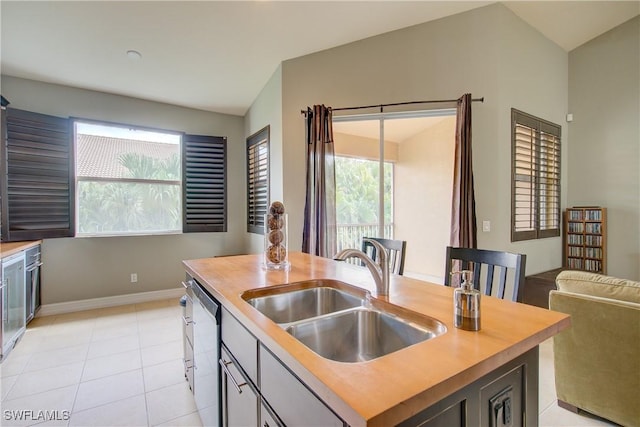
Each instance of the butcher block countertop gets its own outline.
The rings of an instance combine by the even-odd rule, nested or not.
[[[0,242],[0,259],[13,255],[21,251],[25,250],[42,243],[42,240],[37,240],[35,241],[30,241],[12,242],[8,243]]]
[[[570,320],[568,315],[528,305],[483,296],[481,302],[481,330],[476,333],[455,328],[453,322],[453,288],[399,276],[392,276],[389,296],[378,298],[437,319],[447,326],[447,332],[440,336],[373,360],[360,363],[346,363],[329,360],[317,355],[243,300],[240,295],[246,290],[313,279],[335,279],[369,290],[375,297],[375,284],[368,269],[300,253],[289,253],[289,259],[292,265],[290,272],[262,270],[262,255],[248,255],[183,261],[186,271],[210,291],[237,319],[328,405],[351,426],[382,426],[395,425],[457,391],[536,346],[569,326]]]

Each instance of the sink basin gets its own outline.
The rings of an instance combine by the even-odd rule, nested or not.
[[[443,334],[448,330],[445,325],[436,319],[396,306],[385,301],[372,299],[367,291],[339,281],[328,280],[314,280],[250,290],[241,294],[244,300],[310,349],[322,357],[336,361],[349,363],[369,361]]]
[[[301,289],[294,287],[283,292],[245,298],[248,303],[276,323],[284,324],[360,306],[365,302],[365,295],[360,296],[329,286],[324,282],[311,282],[320,286]],[[303,285],[297,283],[298,287]]]
[[[285,330],[319,355],[325,358],[341,362],[361,362],[371,360],[435,337],[444,333],[447,328],[433,318],[432,324],[426,327],[417,325],[406,321],[396,316],[372,309],[362,307],[330,315],[289,326]]]

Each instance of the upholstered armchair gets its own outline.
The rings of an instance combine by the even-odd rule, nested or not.
[[[638,397],[640,392],[640,283],[581,271],[563,271],[556,278],[557,290],[551,291],[549,297],[550,309],[571,315],[571,327],[554,337],[554,358],[556,391],[559,406],[576,412],[581,409],[624,426],[640,426],[640,401]]]

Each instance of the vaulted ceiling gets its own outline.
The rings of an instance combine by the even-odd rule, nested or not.
[[[1,74],[125,95],[216,112],[243,115],[282,61],[394,30],[484,6],[493,2],[481,1],[213,1],[4,1],[0,2],[1,30]],[[505,3],[512,11],[564,49],[568,51],[626,21],[640,12],[640,1],[516,1]],[[126,53],[133,49],[141,54],[140,59]]]

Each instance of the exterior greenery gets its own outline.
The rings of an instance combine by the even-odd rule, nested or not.
[[[92,181],[88,179],[78,181],[78,234],[130,234],[155,232],[180,231],[182,222],[181,211],[180,160],[178,153],[164,159],[159,159],[133,153],[127,153],[118,157],[118,162],[127,169],[126,181],[110,180]],[[144,182],[153,179],[153,183]],[[167,181],[167,183],[158,183],[158,181]]]
[[[335,160],[336,182],[336,198],[337,224],[377,224],[379,217],[378,209],[379,199],[379,162],[370,160],[336,156]],[[384,162],[384,218],[385,224],[392,224],[393,200],[392,196],[393,186],[393,165],[389,162]]]

